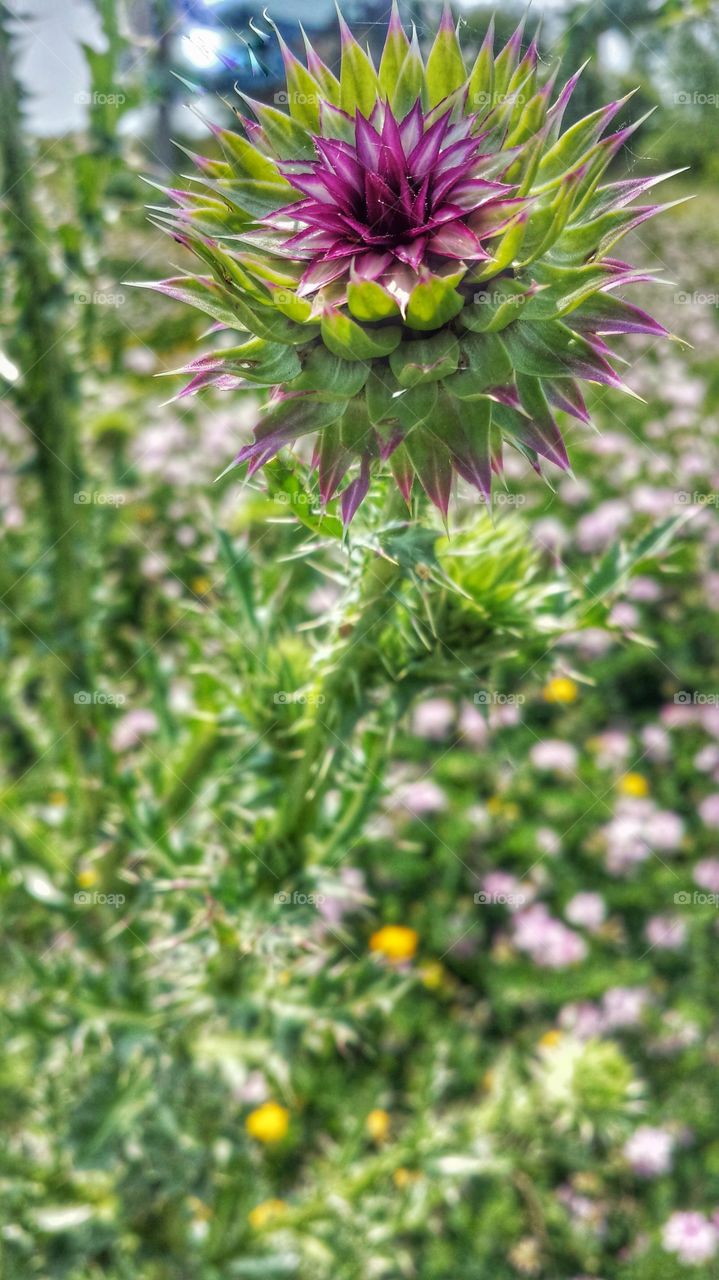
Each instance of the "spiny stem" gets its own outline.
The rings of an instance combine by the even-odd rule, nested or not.
[[[6,241],[15,270],[15,303],[19,321],[12,349],[22,374],[15,393],[22,418],[36,445],[36,468],[41,488],[49,551],[52,557],[53,621],[52,642],[46,646],[53,656],[55,694],[65,706],[74,752],[74,780],[79,793],[86,759],[92,745],[92,725],[87,705],[79,716],[73,694],[92,687],[87,656],[85,625],[88,604],[87,559],[77,525],[83,509],[73,499],[82,486],[76,415],[76,376],[64,342],[62,316],[64,300],[62,288],[53,274],[44,240],[44,231],[32,199],[29,162],[22,136],[19,87],[13,77],[7,9],[0,4],[0,168],[5,192],[4,215]]]

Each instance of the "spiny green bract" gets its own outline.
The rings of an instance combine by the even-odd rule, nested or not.
[[[554,96],[555,74],[541,76],[535,40],[522,56],[522,26],[495,57],[491,27],[472,65],[467,65],[448,9],[424,64],[415,34],[409,41],[394,8],[378,71],[341,19],[342,57],[338,80],[307,42],[306,67],[280,39],[286,71],[288,113],[245,97],[254,119],[238,113],[243,133],[214,126],[223,159],[195,158],[199,171],[193,190],[169,190],[176,209],[155,210],[156,220],[201,260],[204,273],[168,279],[150,286],[208,313],[221,329],[240,331],[238,343],[190,362],[184,396],[210,385],[230,390],[251,384],[272,390],[253,437],[235,457],[253,472],[298,438],[312,437],[322,502],[341,490],[341,514],[348,523],[368,491],[373,472],[387,463],[408,502],[416,478],[445,515],[455,472],[489,498],[492,475],[501,469],[504,442],[519,450],[537,471],[543,459],[563,469],[569,465],[555,410],[589,421],[578,379],[621,388],[604,338],[616,333],[666,334],[650,316],[614,296],[617,289],[651,277],[612,256],[617,240],[663,206],[632,204],[660,178],[601,182],[606,169],[638,124],[601,137],[627,99],[606,105],[562,132],[563,116],[580,71]]]

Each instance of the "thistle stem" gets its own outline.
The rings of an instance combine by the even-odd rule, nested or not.
[[[350,627],[345,620],[337,629],[329,655],[323,655],[322,670],[308,699],[313,715],[304,735],[302,757],[279,808],[273,836],[288,851],[285,872],[299,869],[307,859],[306,837],[317,829],[317,812],[325,793],[333,784],[333,769],[324,767],[330,752],[334,766],[340,757],[352,749],[352,739],[358,723],[371,706],[372,668],[376,666],[376,643],[378,626],[384,625],[395,604],[394,587],[402,572],[396,561],[368,549],[360,580],[356,607],[357,621]],[[360,793],[369,795],[382,768],[392,736],[394,716],[380,715],[376,729],[378,738],[368,770],[368,784]],[[366,806],[366,798],[357,804],[363,813]],[[350,824],[354,831],[357,824],[354,819]]]
[[[84,509],[73,498],[82,485],[76,414],[77,390],[75,372],[65,346],[61,318],[64,294],[51,269],[43,227],[33,202],[30,181],[31,168],[22,137],[19,88],[13,76],[7,9],[0,3],[0,164],[5,192],[5,224],[9,256],[15,267],[15,302],[19,321],[13,347],[22,374],[15,393],[22,419],[36,445],[36,469],[42,493],[48,548],[52,556],[53,628],[51,645],[43,643],[53,657],[54,694],[66,707],[69,740],[73,745],[76,799],[85,802],[82,792],[85,753],[92,747],[91,716],[78,716],[73,694],[92,687],[85,643],[85,619],[87,612],[86,556],[76,529]]]

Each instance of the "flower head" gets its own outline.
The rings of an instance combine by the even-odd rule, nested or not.
[[[365,1128],[368,1135],[374,1143],[382,1143],[388,1139],[390,1128],[390,1117],[387,1111],[378,1107],[369,1112],[365,1121]]]
[[[544,700],[550,703],[563,704],[573,703],[577,698],[579,690],[575,681],[568,677],[556,676],[550,679],[544,688],[543,693]]]
[[[412,960],[417,950],[418,940],[418,933],[410,927],[399,925],[385,925],[370,936],[369,945],[371,951],[383,956],[392,963],[403,963]]]
[[[673,1213],[665,1224],[662,1235],[662,1244],[665,1251],[676,1253],[680,1261],[686,1265],[699,1265],[709,1261],[716,1255],[719,1244],[719,1233],[714,1225],[702,1213],[693,1211],[679,1211]]]
[[[493,473],[501,469],[504,443],[520,451],[533,465],[569,466],[555,412],[588,422],[579,380],[621,388],[605,338],[615,333],[665,334],[650,316],[614,296],[616,290],[650,277],[614,257],[616,242],[661,207],[631,204],[659,179],[603,182],[604,171],[637,126],[633,124],[602,137],[626,100],[614,101],[562,132],[562,119],[580,73],[555,94],[553,75],[543,76],[534,39],[523,52],[521,26],[495,57],[491,28],[473,63],[466,64],[448,8],[425,64],[415,35],[409,40],[394,6],[378,69],[341,19],[342,55],[338,80],[307,41],[306,65],[279,39],[286,72],[288,113],[245,97],[240,132],[213,126],[222,158],[198,158],[196,189],[168,191],[175,208],[156,210],[157,221],[202,261],[202,274],[171,278],[151,286],[210,314],[217,327],[239,332],[238,344],[192,361],[185,396],[211,384],[225,390],[256,384],[271,390],[268,403],[250,441],[235,456],[252,474],[294,441],[312,436],[322,502],[340,492],[341,515],[347,524],[368,491],[372,474],[388,465],[408,502],[416,481],[445,514],[455,474],[489,498]]]
[[[286,1202],[277,1198],[271,1198],[260,1203],[248,1212],[248,1221],[251,1227],[258,1231],[273,1223],[284,1214],[287,1208]]]
[[[641,1177],[649,1178],[665,1174],[671,1169],[674,1140],[671,1134],[665,1129],[649,1126],[640,1126],[626,1142],[623,1149],[625,1157],[636,1174]]]
[[[267,1101],[249,1113],[245,1122],[245,1127],[249,1136],[264,1144],[271,1144],[281,1141],[287,1134],[289,1127],[289,1112],[284,1106],[272,1101]]]

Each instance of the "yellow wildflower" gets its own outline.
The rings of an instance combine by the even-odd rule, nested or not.
[[[276,1198],[271,1198],[256,1205],[248,1214],[248,1222],[253,1229],[260,1230],[282,1215],[287,1207],[286,1201]]]
[[[382,955],[392,963],[400,963],[411,960],[416,953],[418,942],[418,934],[414,929],[400,925],[386,925],[371,935],[369,942],[370,950]]]
[[[286,1136],[289,1126],[289,1113],[287,1109],[276,1102],[268,1101],[249,1113],[245,1122],[245,1127],[249,1136],[263,1143],[268,1144],[279,1142]]]
[[[633,798],[646,798],[649,794],[649,785],[646,778],[642,775],[636,772],[628,772],[619,779],[617,785],[618,789],[622,795]]]
[[[386,1141],[389,1135],[390,1121],[390,1117],[387,1111],[378,1107],[369,1112],[365,1121],[365,1128],[369,1136],[374,1142],[379,1143]]]
[[[574,702],[578,696],[579,688],[575,681],[568,677],[557,676],[550,679],[544,688],[543,693],[544,700],[550,703],[563,704],[569,704]]]

